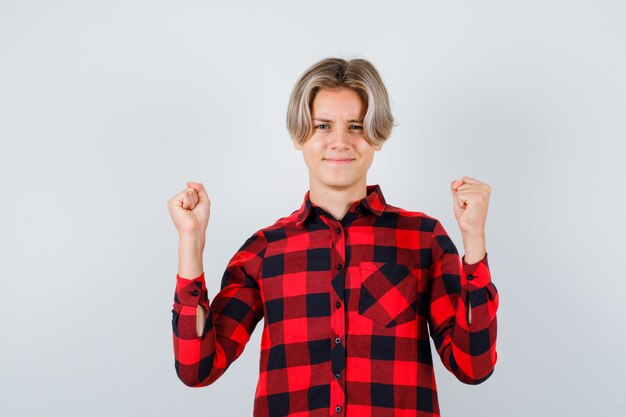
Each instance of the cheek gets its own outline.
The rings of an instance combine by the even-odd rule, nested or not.
[[[372,153],[374,152],[368,152],[366,151],[362,153],[363,163],[365,165],[370,165],[373,159],[374,154]]]
[[[307,148],[303,150],[303,156],[306,163],[309,167],[313,166],[320,163],[321,157],[315,149]]]
[[[367,171],[371,167],[372,161],[372,159],[370,158],[368,159],[364,159],[362,167],[363,171]]]
[[[322,148],[320,144],[315,142],[310,142],[306,144],[306,145],[303,149],[304,154],[306,155],[308,159],[312,159],[320,157],[321,159],[322,152]]]

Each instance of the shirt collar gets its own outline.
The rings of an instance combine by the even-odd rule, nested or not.
[[[353,205],[361,206],[375,215],[380,216],[384,211],[386,204],[381,188],[378,184],[366,185],[366,196],[356,204],[356,201]],[[313,211],[312,207],[313,205],[309,198],[310,190],[305,193],[301,207],[294,213],[297,219],[296,224],[298,226],[305,222]]]

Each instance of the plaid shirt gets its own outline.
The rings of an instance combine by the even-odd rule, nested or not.
[[[465,384],[479,384],[492,374],[496,360],[496,316],[498,293],[491,280],[486,256],[474,264],[467,264],[438,220],[420,212],[412,212],[387,204],[379,185],[368,185],[366,197],[353,203],[341,221],[310,202],[308,190],[299,210],[250,236],[229,262],[221,280],[221,289],[209,305],[203,274],[191,280],[177,276],[172,322],[176,373],[186,385],[197,387],[212,384],[240,356],[258,322],[265,317],[262,333],[259,376],[254,401],[254,416],[296,416],[301,417],[440,416],[428,331],[444,366]],[[195,315],[198,303],[207,309],[208,315],[202,337],[197,336]]]

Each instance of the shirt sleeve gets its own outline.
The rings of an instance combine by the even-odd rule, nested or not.
[[[176,372],[180,380],[188,386],[197,387],[207,386],[219,378],[235,359],[240,356],[254,329],[263,316],[263,309],[258,280],[258,276],[267,242],[262,232],[258,232],[249,237],[230,260],[222,277],[221,288],[210,304],[203,274],[190,280],[177,275],[172,316],[173,342]],[[198,335],[196,325],[196,312],[198,304],[205,308],[207,317],[201,338]]]
[[[429,270],[431,282],[430,288],[429,323],[432,338],[444,366],[461,381],[468,384],[479,384],[488,378],[493,372],[497,358],[496,346],[497,326],[496,314],[499,301],[497,289],[492,282],[486,253],[482,260],[471,264],[465,263],[465,255],[461,259],[454,244],[439,221],[436,221],[433,232],[432,253],[432,262]],[[469,320],[469,306],[471,306],[471,320]]]

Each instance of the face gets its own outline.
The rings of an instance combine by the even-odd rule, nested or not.
[[[336,190],[353,189],[365,189],[366,183],[366,174],[373,160],[374,152],[382,149],[382,144],[373,146],[366,140],[363,121],[366,111],[365,104],[357,92],[351,89],[343,88],[334,90],[324,89],[318,91],[313,101],[311,110],[313,127],[313,134],[302,144],[294,143],[295,148],[301,150],[308,168],[311,188],[331,188]]]

